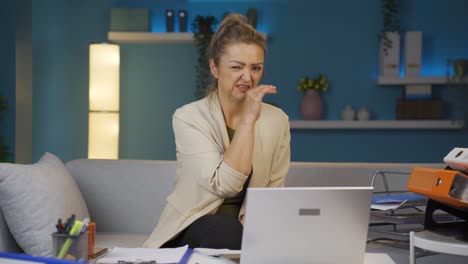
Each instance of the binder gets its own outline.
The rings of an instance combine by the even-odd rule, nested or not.
[[[415,167],[411,172],[407,186],[407,189],[412,192],[424,195],[436,201],[457,207],[468,208],[468,176],[458,171]]]

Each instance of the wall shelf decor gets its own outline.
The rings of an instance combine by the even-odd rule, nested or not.
[[[460,129],[464,127],[464,121],[460,120],[383,120],[361,121],[346,121],[338,120],[318,121],[290,120],[290,129]]]
[[[122,44],[125,43],[158,43],[165,44],[163,43],[182,44],[195,44],[193,33],[189,32],[163,32],[159,33],[153,32],[108,32],[108,37],[109,41]],[[267,40],[267,34],[263,33],[262,34]]]

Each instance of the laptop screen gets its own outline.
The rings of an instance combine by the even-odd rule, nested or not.
[[[246,211],[241,254],[241,264],[268,263],[357,263],[362,264],[364,259],[370,210],[373,187],[303,187],[299,188],[249,188],[247,192]]]

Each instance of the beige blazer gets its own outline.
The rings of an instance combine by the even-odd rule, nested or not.
[[[233,169],[223,161],[223,154],[230,144],[223,115],[216,93],[210,96],[177,109],[173,116],[173,128],[175,136],[177,163],[175,189],[167,198],[167,204],[161,215],[158,224],[144,245],[146,247],[158,248],[182,231],[197,219],[207,214],[214,214],[226,197],[232,197],[242,190],[243,185],[247,177]],[[282,110],[268,104],[262,104],[261,113],[255,127],[253,157],[253,169],[249,187],[273,187],[284,186],[284,180],[289,168],[290,158],[290,135],[288,117]],[[245,213],[245,199],[240,211],[239,217]]]

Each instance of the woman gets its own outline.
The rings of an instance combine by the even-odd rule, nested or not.
[[[274,187],[283,186],[290,162],[290,137],[288,117],[282,110],[261,102],[265,94],[277,94],[276,86],[259,84],[263,71],[266,43],[263,37],[250,26],[242,15],[232,14],[225,18],[214,35],[209,47],[209,65],[214,81],[205,98],[179,108],[173,115],[173,127],[175,136],[177,157],[177,172],[175,190],[167,199],[168,204],[164,210],[154,231],[145,243],[146,247],[176,247],[188,244],[191,248],[198,247],[240,249],[242,238],[243,222],[245,211],[245,196],[247,187]]]

